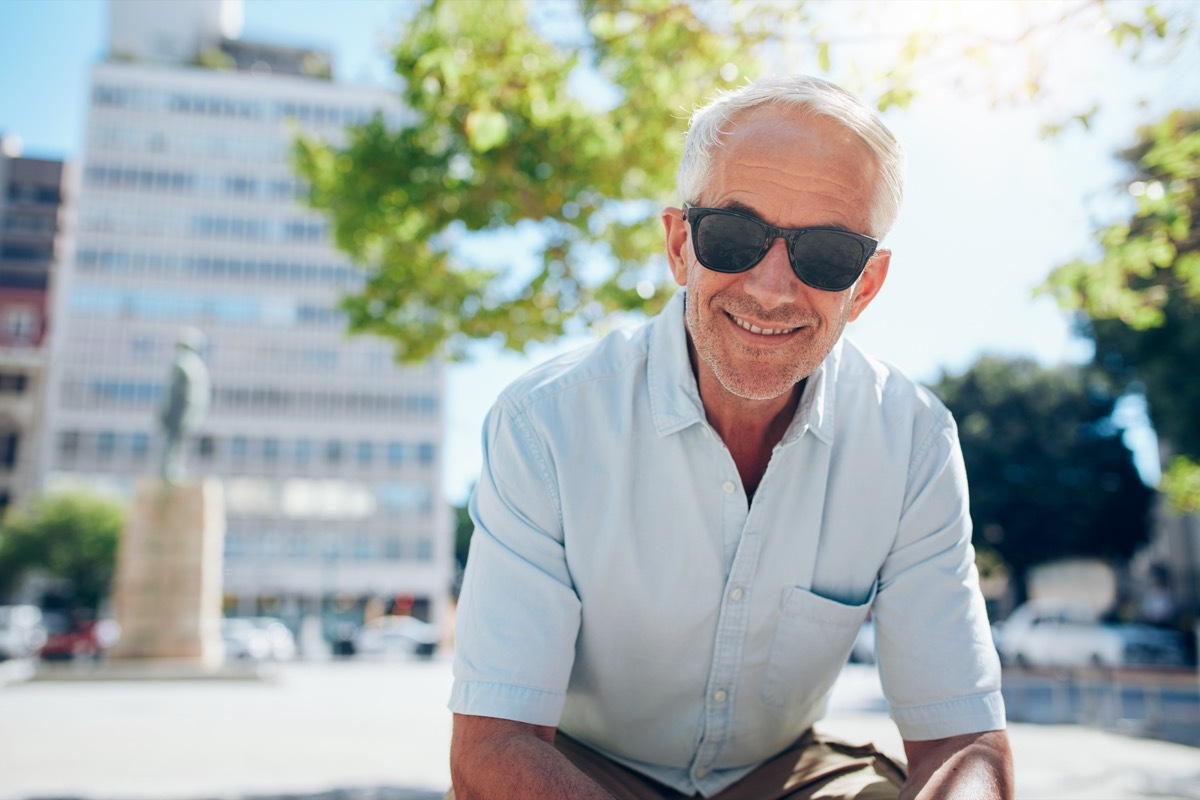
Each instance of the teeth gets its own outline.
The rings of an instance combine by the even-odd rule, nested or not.
[[[755,334],[768,335],[775,335],[789,333],[796,329],[792,328],[764,329],[750,323],[735,316],[730,315],[733,320],[740,326],[749,331]]]

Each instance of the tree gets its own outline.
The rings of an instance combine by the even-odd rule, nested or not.
[[[1138,477],[1131,455],[1111,417],[1118,394],[1099,372],[1074,367],[1044,368],[1030,360],[983,357],[961,375],[943,374],[934,387],[956,418],[970,486],[970,505],[976,548],[986,555],[991,551],[1003,558],[1022,594],[1026,572],[1034,565],[1066,557],[1090,557],[1125,560],[1148,538],[1148,517],[1152,492]]]
[[[36,498],[28,507],[11,510],[0,527],[0,597],[11,593],[28,572],[39,571],[50,577],[61,579],[69,585],[74,606],[94,613],[108,596],[115,568],[116,550],[125,515],[123,507],[107,499],[83,493],[63,493]]]
[[[820,2],[687,2],[683,0],[576,0],[574,4],[495,3],[481,14],[477,3],[423,0],[393,50],[407,119],[395,130],[381,117],[349,130],[347,143],[339,148],[303,136],[296,144],[297,171],[310,184],[309,204],[329,215],[336,244],[367,270],[363,290],[343,300],[351,332],[389,338],[400,360],[417,361],[432,355],[463,357],[471,340],[491,339],[513,349],[560,336],[569,325],[595,323],[618,311],[656,311],[670,294],[657,213],[663,205],[678,204],[672,185],[690,110],[719,91],[764,73],[764,58],[829,73],[836,69],[882,109],[909,103],[923,64],[957,82],[969,63],[987,75],[992,60],[1027,63],[1027,78],[1016,87],[962,83],[964,93],[994,92],[997,101],[1016,102],[1038,95],[1046,51],[1056,53],[1055,28],[1107,26],[1115,43],[1132,48],[1149,40],[1187,38],[1193,9],[1175,4],[1167,15],[1158,4],[1106,5],[1097,0],[1028,6],[1036,14],[1006,37],[987,29],[970,38],[925,28],[869,44],[870,56],[883,65],[860,69],[837,62],[843,41],[861,44],[861,27],[844,19],[841,40],[826,18],[850,6]],[[492,259],[468,252],[463,243],[483,235]],[[1071,109],[1068,116],[1086,125],[1095,105]],[[524,263],[513,251],[528,243],[534,254]],[[518,230],[522,236],[496,237],[503,230]]]
[[[1200,372],[1200,173],[1200,111],[1174,111],[1159,123],[1139,129],[1136,145],[1120,154],[1131,170],[1127,188],[1135,203],[1130,218],[1103,227],[1097,234],[1101,252],[1099,260],[1080,259],[1060,267],[1049,276],[1045,288],[1065,308],[1077,313],[1081,332],[1095,343],[1094,363],[1121,385],[1144,393],[1154,428],[1177,454],[1166,470],[1163,489],[1178,509],[1200,511]]]
[[[337,245],[370,268],[364,290],[344,303],[352,331],[376,333],[394,340],[399,356],[412,360],[429,356],[445,343],[450,355],[460,354],[467,340],[496,336],[513,349],[560,335],[568,318],[594,321],[613,311],[657,308],[668,296],[659,285],[667,272],[646,263],[648,254],[660,249],[656,206],[626,202],[670,196],[688,105],[700,86],[711,89],[712,65],[727,65],[715,88],[730,88],[753,61],[740,46],[754,36],[718,34],[686,4],[648,1],[583,0],[591,66],[610,86],[597,80],[586,98],[568,85],[580,76],[581,50],[559,48],[530,25],[528,8],[521,2],[494,3],[484,15],[473,4],[431,1],[421,6],[395,50],[396,70],[405,84],[400,98],[413,115],[409,126],[390,131],[381,116],[351,132],[348,145],[340,152],[308,138],[298,141],[297,168],[310,183],[312,205],[330,212]],[[540,264],[523,276],[514,264],[499,272],[469,264],[454,246],[464,232],[493,231],[525,223],[541,241]],[[594,263],[608,260],[609,274],[596,278]],[[622,104],[598,96],[616,88]]]

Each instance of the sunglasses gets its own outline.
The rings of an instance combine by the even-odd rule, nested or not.
[[[836,292],[845,290],[854,284],[875,252],[879,241],[867,236],[835,228],[817,227],[791,229],[776,227],[748,214],[726,209],[692,207],[685,204],[683,218],[690,224],[694,252],[701,265],[711,270],[723,273],[742,273],[759,264],[776,238],[785,239],[791,268],[801,281],[816,289]]]

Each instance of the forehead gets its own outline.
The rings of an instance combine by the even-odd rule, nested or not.
[[[800,227],[822,225],[840,226],[867,233],[870,229],[871,211],[879,184],[875,157],[867,145],[846,128],[827,118],[803,114],[802,110],[776,106],[764,106],[742,113],[727,123],[721,145],[714,156],[709,180],[703,193],[703,204],[715,207],[738,206],[752,210],[764,219],[782,227]]]

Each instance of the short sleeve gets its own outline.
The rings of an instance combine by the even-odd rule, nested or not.
[[[450,708],[454,713],[496,717],[539,725],[556,726],[563,708],[580,622],[580,604],[566,565],[556,488],[544,447],[524,414],[509,407],[503,395],[484,424],[482,473],[468,507],[475,526],[456,617],[456,651]]]
[[[880,675],[893,718],[905,740],[925,740],[1005,728],[1004,704],[1000,691],[1000,665],[993,643],[974,561],[966,474],[953,420],[943,408],[941,417],[914,451],[897,537],[881,571],[878,594],[873,608]]]

